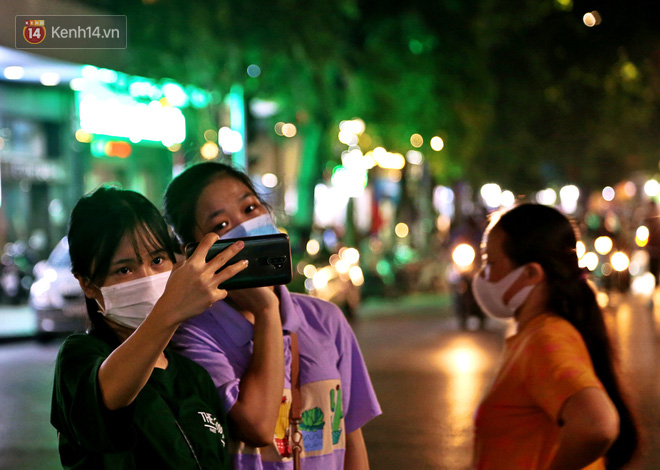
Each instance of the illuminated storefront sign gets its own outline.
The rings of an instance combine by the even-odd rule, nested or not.
[[[100,69],[90,65],[81,67],[81,76],[72,80],[70,86],[76,92],[81,132],[91,135],[123,138],[135,143],[157,143],[169,147],[183,142],[186,137],[186,120],[180,108],[191,108],[198,109],[207,106],[211,100],[211,93],[190,85],[183,86],[169,79],[158,81],[126,74],[107,69]]]
[[[100,98],[92,94],[86,94],[81,98],[79,106],[80,130],[90,134],[98,134],[126,138],[135,143],[142,141],[160,142],[166,147],[183,142],[186,136],[185,119],[181,111],[177,108],[162,105],[159,101],[153,101],[148,104],[136,102],[129,97],[120,97]]]

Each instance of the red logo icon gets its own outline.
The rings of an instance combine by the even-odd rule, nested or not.
[[[45,39],[46,35],[46,28],[45,30],[44,20],[25,20],[23,31],[23,36],[26,41],[31,44],[39,44]]]

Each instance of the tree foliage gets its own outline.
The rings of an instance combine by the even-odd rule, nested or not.
[[[447,0],[443,1],[341,0],[330,2],[307,2],[300,0],[252,0],[248,2],[165,0],[87,0],[128,16],[131,54],[136,73],[169,77],[211,89],[228,89],[234,83],[243,84],[247,97],[274,99],[281,105],[275,120],[297,122],[303,139],[311,134],[304,164],[309,166],[308,190],[321,175],[326,161],[340,159],[336,143],[337,124],[343,119],[362,118],[373,143],[405,154],[412,133],[421,133],[425,139],[423,150],[437,182],[449,183],[463,178],[478,183],[493,180],[518,192],[559,183],[610,184],[634,170],[658,170],[658,87],[660,83],[657,18],[660,8],[653,2],[627,2],[587,0]],[[585,27],[581,15],[597,9],[603,21],[592,28]],[[442,152],[431,151],[428,142],[435,134],[444,138],[446,145]],[[263,73],[255,79],[245,74],[248,64],[259,64]]]
[[[483,27],[492,31],[481,36],[492,39],[488,44],[489,69],[497,94],[494,102],[495,116],[485,144],[480,150],[478,174],[483,178],[492,174],[501,183],[521,192],[553,184],[572,183],[597,186],[615,183],[636,170],[657,171],[658,139],[653,131],[657,123],[658,87],[652,83],[657,80],[658,34],[652,24],[659,8],[650,2],[616,2],[576,1],[567,11],[559,7],[559,3],[517,1],[518,14],[502,18],[506,23]],[[595,10],[600,14],[601,23],[589,29],[583,22],[583,14]],[[488,17],[501,7],[495,2],[486,2],[483,17]]]

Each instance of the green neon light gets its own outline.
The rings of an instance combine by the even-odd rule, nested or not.
[[[245,116],[245,107],[243,89],[241,85],[232,85],[228,98],[230,110],[230,123],[231,129],[240,133],[243,140],[243,146],[240,150],[232,154],[232,163],[238,168],[245,170],[247,170],[247,155],[246,148],[247,142]]]

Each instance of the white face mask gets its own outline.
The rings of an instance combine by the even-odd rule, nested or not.
[[[506,319],[513,318],[517,309],[523,305],[535,285],[526,286],[521,289],[509,300],[508,304],[504,304],[503,296],[511,286],[519,277],[525,267],[525,265],[515,269],[503,278],[496,282],[492,282],[485,280],[488,276],[488,267],[486,267],[486,276],[482,276],[480,271],[472,280],[472,288],[475,299],[482,310],[491,317],[499,319]]]
[[[268,235],[280,233],[274,223],[270,214],[266,213],[243,222],[221,236],[220,239],[241,238],[252,237],[262,235]]]
[[[161,273],[122,283],[100,288],[105,307],[100,309],[102,314],[110,320],[123,326],[134,329],[140,325],[152,310],[156,303],[164,293],[171,271]]]

